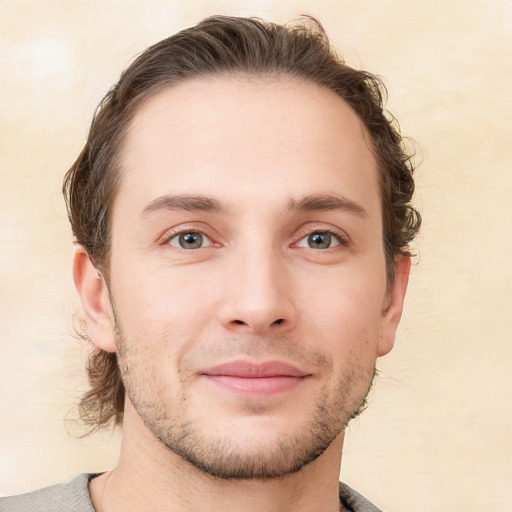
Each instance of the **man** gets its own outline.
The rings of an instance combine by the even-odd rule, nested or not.
[[[81,475],[71,482],[1,501],[1,510],[87,511],[92,512],[239,510],[250,511],[374,511],[378,508],[338,480],[346,424],[362,409],[374,375],[376,358],[391,351],[402,310],[410,266],[408,245],[419,228],[420,218],[410,203],[414,189],[411,163],[402,148],[400,135],[383,113],[379,81],[370,74],[350,68],[334,54],[319,23],[285,27],[252,19],[212,17],[153,46],[137,58],[103,100],[93,121],[86,146],[66,176],[64,190],[77,247],[74,262],[74,280],[83,305],[88,336],[95,349],[88,368],[91,389],[80,402],[83,419],[94,429],[114,423],[124,424],[118,467],[100,475]]]

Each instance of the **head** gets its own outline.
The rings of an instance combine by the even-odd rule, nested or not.
[[[179,400],[193,402],[199,374],[220,372],[224,362],[242,358],[265,362],[266,356],[291,365],[312,383],[312,415],[319,419],[299,426],[308,431],[309,440],[286,437],[282,417],[274,424],[268,420],[266,401],[248,395],[243,405],[252,418],[261,415],[283,453],[298,445],[313,446],[308,453],[282,463],[288,473],[320,455],[360,408],[374,375],[375,357],[389,352],[401,309],[410,253],[408,247],[419,227],[419,215],[410,204],[414,188],[411,163],[398,131],[383,110],[383,88],[376,76],[348,67],[334,51],[320,25],[316,21],[286,27],[252,19],[212,17],[149,48],[136,59],[102,101],[94,117],[86,145],[65,177],[64,190],[73,231],[78,247],[75,279],[81,295],[95,295],[97,310],[104,310],[107,326],[94,330],[94,313],[87,315],[90,339],[97,348],[88,365],[91,388],[81,402],[84,420],[96,428],[123,420],[125,388],[135,409],[155,435],[179,454],[211,472],[208,462],[189,450],[202,437],[200,417],[167,410]],[[173,251],[168,286],[189,286],[179,297],[180,317],[165,325],[157,323],[173,316],[160,302],[167,302],[159,269],[163,263],[144,267],[153,256],[129,258],[124,249],[134,246],[122,225],[134,226],[142,218],[140,230],[154,235],[147,247],[164,246]],[[165,395],[165,386],[175,385],[179,396],[154,405],[140,390],[146,388],[155,354],[143,342],[150,338],[172,344],[174,335],[184,341],[168,352],[158,347],[159,357],[176,362],[175,380],[160,379],[152,391]],[[244,314],[222,293],[208,293],[189,281],[194,275],[210,290],[224,289],[241,304],[245,302],[237,294],[259,295],[271,311]],[[326,340],[349,338],[344,349],[315,346],[314,338],[302,344],[309,329],[327,331]],[[324,299],[315,296],[314,287],[338,282],[348,288]],[[301,312],[316,308],[307,304],[307,297],[323,307],[309,327]],[[219,327],[200,321],[190,329],[187,311],[202,318],[216,317]],[[262,460],[245,475],[273,476]],[[275,225],[272,250],[265,252],[263,234]],[[178,211],[185,231],[167,230]],[[340,181],[334,170],[337,163],[353,170]],[[227,281],[226,269],[242,277],[240,287]],[[340,247],[354,255],[344,271]],[[356,226],[353,237],[337,227],[344,222]],[[307,281],[293,272],[314,278],[309,291]],[[190,441],[178,447],[174,441],[180,436]],[[242,238],[251,232],[253,249]],[[270,161],[258,157],[268,148]],[[338,131],[343,152],[335,146]],[[218,263],[219,259],[230,260],[228,268]],[[126,299],[131,294],[140,295],[140,301]],[[338,222],[339,211],[350,220]],[[136,289],[125,285],[133,279]],[[159,239],[155,233],[165,227]]]

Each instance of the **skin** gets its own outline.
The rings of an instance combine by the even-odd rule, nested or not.
[[[122,183],[113,208],[110,291],[82,248],[75,255],[74,274],[92,340],[100,350],[117,351],[128,396],[119,466],[91,482],[91,496],[97,511],[174,510],[339,511],[337,487],[345,424],[362,403],[370,385],[377,358],[391,351],[402,309],[410,263],[408,258],[397,256],[394,282],[387,288],[377,167],[359,118],[337,95],[319,86],[286,79],[250,79],[219,77],[194,80],[162,91],[146,101],[134,119],[122,150]],[[256,364],[279,361],[299,369],[302,375],[283,388],[268,378],[270,389],[254,379],[243,389],[221,383],[208,373],[212,367],[235,361]],[[180,233],[202,233],[204,244],[193,249],[180,247]]]

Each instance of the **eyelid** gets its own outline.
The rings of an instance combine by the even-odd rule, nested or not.
[[[348,246],[350,243],[350,237],[342,230],[333,226],[326,226],[325,224],[317,223],[309,223],[300,227],[295,237],[295,242],[293,242],[292,246],[296,246],[297,243],[301,241],[305,238],[313,233],[317,232],[322,233],[327,233],[335,237],[339,242],[339,246]],[[323,249],[324,251],[329,249]]]
[[[343,245],[343,243],[339,236],[335,233],[327,231],[323,231],[317,230],[303,237],[294,244],[296,248],[297,247],[316,250],[327,251]],[[309,247],[309,237],[315,234],[329,235],[333,244],[329,247],[321,248]]]
[[[210,232],[213,231],[204,225],[192,222],[193,223],[184,223],[166,230],[157,240],[157,245],[169,245],[170,240],[181,234],[192,233],[199,233],[209,240],[211,243],[206,248],[222,245],[215,241],[217,237]],[[178,247],[172,246],[174,249],[181,250]],[[181,249],[184,251],[191,251],[187,249]]]
[[[177,249],[186,251],[197,250],[207,248],[213,246],[213,242],[208,236],[203,233],[197,231],[187,230],[182,232],[177,233],[169,238],[167,244]],[[179,242],[176,246],[173,242],[174,240],[179,239],[182,235],[195,234],[200,235],[202,243],[206,242],[207,245],[202,245],[196,248],[188,248],[180,247]]]
[[[220,238],[216,233],[212,233],[212,229],[202,223],[191,222],[187,222],[166,230],[157,240],[157,245],[170,245],[169,241],[173,238],[181,234],[192,232],[196,232],[201,234],[210,241],[210,245],[203,248],[219,247],[223,244],[216,241]],[[339,242],[339,246],[348,246],[352,242],[349,236],[345,231],[331,225],[327,226],[323,223],[317,222],[312,223],[310,222],[299,227],[294,237],[294,241],[290,246],[294,246],[306,237],[316,232],[327,233],[335,237]],[[337,246],[327,249],[322,249],[322,251],[333,249]],[[180,249],[189,253],[190,249]],[[180,250],[177,246],[172,249]]]

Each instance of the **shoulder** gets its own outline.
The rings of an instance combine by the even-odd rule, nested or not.
[[[350,487],[346,484],[339,482],[339,490],[340,500],[343,505],[351,511],[356,512],[382,512],[382,510],[380,509],[362,495]]]
[[[61,483],[35,491],[15,496],[0,498],[0,512],[94,512],[94,508],[90,499],[88,488],[89,481],[96,475],[86,474],[81,474],[70,481],[65,483]]]

